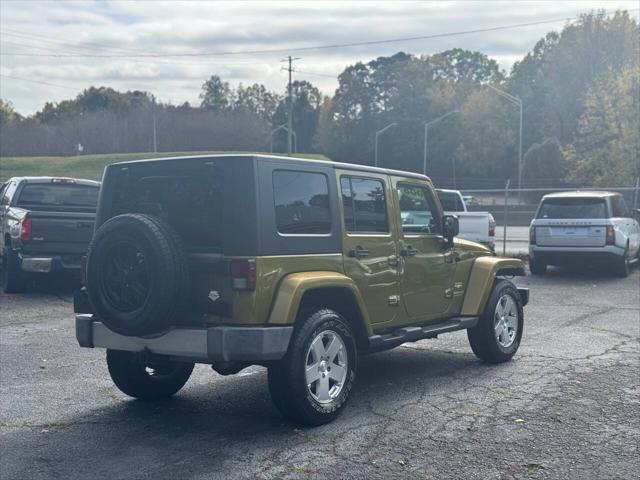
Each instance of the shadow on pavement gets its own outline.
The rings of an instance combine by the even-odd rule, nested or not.
[[[120,399],[108,406],[100,408],[84,407],[82,415],[62,417],[57,424],[37,426],[33,429],[17,431],[4,436],[4,478],[100,478],[145,477],[154,478],[189,477],[199,473],[220,474],[223,469],[229,470],[227,463],[244,462],[245,458],[253,458],[253,469],[270,459],[276,451],[318,438],[310,430],[300,429],[284,420],[270,402],[264,370],[250,375],[212,378],[211,384],[187,386],[185,390],[167,401],[152,403]],[[341,417],[331,424],[317,428],[319,434],[329,437],[367,420],[366,407],[374,398],[378,408],[393,411],[408,390],[415,389],[428,392],[440,378],[466,369],[474,371],[477,377],[487,371],[471,354],[465,354],[404,348],[363,357],[360,364],[359,375],[348,407]]]

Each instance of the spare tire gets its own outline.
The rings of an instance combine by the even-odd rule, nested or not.
[[[142,336],[160,333],[176,322],[176,317],[186,305],[189,285],[189,276],[186,252],[178,235],[169,224],[157,217],[143,214],[122,214],[110,219],[97,229],[88,248],[86,280],[89,299],[96,315],[110,330],[128,336]]]

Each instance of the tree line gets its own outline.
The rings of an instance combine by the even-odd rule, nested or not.
[[[428,128],[427,173],[442,186],[477,187],[502,185],[506,178],[518,179],[519,109],[488,85],[523,100],[523,183],[524,187],[572,185],[630,186],[640,174],[640,28],[625,10],[611,15],[592,11],[557,32],[548,32],[508,73],[501,71],[496,61],[481,52],[455,49],[430,55],[400,53],[350,65],[338,77],[338,87],[332,96],[323,95],[312,83],[298,79],[293,84],[293,122],[298,153],[322,153],[337,161],[373,164],[375,131],[394,123],[378,140],[379,165],[405,170],[423,171],[425,123],[451,113]],[[286,151],[286,132],[282,129],[272,136],[270,132],[287,122],[287,94],[274,92],[259,84],[233,86],[214,74],[202,86],[199,105],[158,103],[150,93],[137,91],[119,92],[107,87],[90,87],[73,99],[45,105],[41,111],[22,118],[7,101],[0,102],[0,156],[73,155],[81,143],[84,153],[102,153],[152,151],[155,145],[159,151]]]

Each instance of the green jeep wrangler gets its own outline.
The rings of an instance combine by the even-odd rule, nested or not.
[[[345,408],[357,371],[358,356],[465,328],[474,354],[490,363],[507,361],[517,352],[523,331],[523,306],[528,302],[528,290],[517,288],[503,277],[525,274],[520,260],[500,258],[481,245],[457,238],[457,217],[445,215],[428,177],[418,174],[333,162],[258,155],[221,155],[125,162],[111,165],[105,169],[98,207],[95,232],[86,258],[85,288],[74,297],[77,340],[82,347],[106,348],[108,369],[115,385],[127,395],[148,401],[173,395],[187,382],[195,363],[209,364],[221,375],[233,374],[255,363],[267,367],[270,393],[280,413],[300,424],[317,425],[331,421]]]

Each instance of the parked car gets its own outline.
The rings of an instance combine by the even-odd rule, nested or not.
[[[79,179],[50,177],[15,177],[9,179],[0,190],[0,251],[3,261],[3,283],[5,292],[14,293],[22,291],[28,278],[34,274],[65,271],[80,275],[80,258],[85,252],[92,234],[100,182]]]
[[[281,414],[303,424],[317,425],[331,421],[345,408],[356,375],[358,354],[392,348],[401,344],[466,328],[472,351],[488,363],[507,362],[517,351],[521,340],[528,290],[515,287],[505,276],[525,274],[521,260],[498,258],[482,245],[455,238],[458,230],[456,219],[443,213],[429,179],[423,175],[333,162],[254,155],[224,155],[126,162],[106,167],[94,233],[87,255],[86,288],[75,296],[76,334],[80,346],[106,348],[107,367],[116,386],[130,396],[151,401],[174,394],[187,382],[195,363],[208,363],[222,375],[233,374],[252,364],[267,366],[270,393]],[[424,220],[407,225],[400,220],[408,214]]]
[[[459,221],[460,229],[459,237],[465,239],[478,242],[494,250],[495,248],[495,237],[496,223],[492,214],[488,212],[469,212],[464,198],[458,190],[436,189],[443,208],[446,214],[457,216]]]
[[[578,191],[548,194],[543,197],[530,227],[530,243],[529,248],[531,273],[538,275],[546,273],[547,265],[566,265],[572,262],[600,262],[619,275],[625,277],[629,274],[630,264],[638,261],[640,256],[640,238],[639,211],[632,213],[627,206],[622,194],[609,192]]]

